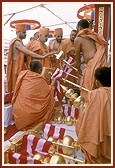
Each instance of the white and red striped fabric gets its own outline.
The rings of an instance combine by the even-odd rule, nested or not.
[[[9,164],[41,164],[41,161],[39,160],[33,159],[35,158],[28,157],[24,155],[17,153],[15,153],[11,151],[9,151],[9,156],[8,154],[9,158]]]
[[[74,74],[75,72],[75,70],[70,67],[70,66],[66,64],[63,69],[63,70],[58,69],[60,68],[56,68],[51,77],[51,79],[56,78],[54,77],[66,78],[67,79],[69,75],[70,74]],[[63,81],[60,80],[60,81],[57,80],[55,84],[55,86],[56,90],[55,90],[57,94],[60,98],[58,99],[61,99],[62,103],[65,103],[65,101],[63,101],[65,96],[65,94],[61,86],[61,84],[64,85]],[[70,64],[74,62],[75,61],[74,58],[73,58],[70,56],[69,55],[66,61]]]
[[[33,155],[33,156],[37,153],[39,153],[43,155],[45,156],[43,157],[50,157],[50,154],[49,156],[48,151],[50,147],[52,144],[52,142],[46,140],[41,138],[38,138],[33,135],[24,135],[23,140],[22,138],[22,142],[20,154],[18,153],[9,152],[9,161],[10,163],[19,164],[30,164],[41,163],[40,161],[36,160],[33,158],[29,157],[29,155]]]
[[[50,147],[52,144],[52,142],[50,142],[44,139],[36,137],[37,136],[31,135],[24,135],[23,139],[22,140],[21,151],[20,153],[25,155],[32,154],[41,153],[45,155],[49,154],[48,153],[48,151]]]
[[[66,72],[62,72],[64,71],[59,69],[59,68],[56,68],[56,69],[53,73],[51,77],[51,79],[55,78],[56,77],[64,78],[66,74],[64,73]],[[55,84],[56,91],[57,91],[61,94],[63,95],[63,93],[64,95],[63,90],[60,84],[62,84],[60,83],[62,82],[57,80]]]
[[[58,68],[56,68],[51,77],[51,79],[55,78],[56,77],[65,77],[65,72],[64,74],[63,70],[61,70]]]
[[[47,139],[47,138],[51,136],[56,139],[63,139],[65,131],[65,128],[62,128],[58,126],[55,126],[51,124],[46,123],[44,124],[43,125],[43,138]]]
[[[77,120],[79,113],[79,112],[77,108],[76,108],[72,105],[73,106],[68,106],[68,104],[63,104],[62,107],[62,116],[65,117],[70,116],[74,118],[74,116]]]
[[[56,78],[54,77],[67,78],[69,74],[73,73],[75,70],[70,67],[70,66],[66,64],[63,69],[63,70],[58,69],[60,68],[56,68],[51,77],[51,79]],[[61,83],[61,81],[56,81],[56,87],[58,91],[59,92],[63,94],[63,90],[60,85]],[[75,61],[74,58],[73,58],[70,56],[69,56],[66,61],[70,64],[74,62]]]
[[[63,69],[64,70],[62,71],[67,73],[65,77],[66,79],[68,76],[68,74],[72,74],[75,70],[68,65],[66,64]],[[66,61],[70,64],[74,62],[76,60],[70,56],[69,55]]]
[[[54,77],[58,77],[67,78],[68,76],[68,74],[70,74],[74,71],[76,71],[68,65],[66,64],[63,69],[63,70],[58,69],[60,68],[56,68],[51,77],[51,79],[56,78]],[[73,57],[72,59],[71,55],[70,57],[68,57],[66,61],[70,64],[74,62],[75,61]],[[67,73],[67,74],[66,75],[66,73]]]

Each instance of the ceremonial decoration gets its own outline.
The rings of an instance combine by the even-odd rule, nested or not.
[[[6,154],[5,152],[6,162],[6,163],[15,164],[46,164],[44,163],[53,164],[65,164],[69,162],[71,159],[72,163],[83,164],[85,163],[85,159],[80,159],[76,157],[72,157],[71,155],[75,153],[75,151],[81,150],[79,151],[83,152],[82,151],[81,147],[78,142],[74,140],[70,135],[66,136],[61,140],[55,140],[54,138],[50,137],[46,140],[42,138],[39,138],[34,135],[30,134],[25,134],[22,139],[20,145],[18,140],[16,144],[15,141],[12,141],[11,149],[10,147]],[[56,157],[56,161],[52,159]]]
[[[72,105],[73,106],[68,106],[68,104],[63,104],[62,107],[62,116],[65,117],[66,117],[70,116],[74,118],[75,116],[75,119],[78,119],[79,112],[77,108],[76,108]]]
[[[24,20],[19,20],[11,21],[10,23],[10,27],[15,29],[15,25],[18,25],[16,24],[21,25],[26,25],[26,30],[32,30],[39,29],[41,26],[40,22],[35,20],[34,20],[22,19]]]
[[[94,18],[94,12],[95,8],[94,4],[90,4],[90,5],[83,6],[83,7],[79,9],[77,13],[77,17],[80,19],[84,19],[91,20],[93,16],[93,20]],[[80,15],[81,12],[84,12],[83,15]]]
[[[51,124],[46,123],[44,124],[43,125],[43,137],[46,139],[51,136],[56,139],[59,139],[57,138],[62,139],[63,139],[65,131],[65,129],[57,126],[55,126]]]
[[[48,38],[52,38],[54,35],[54,31],[53,30],[49,30],[49,33]]]

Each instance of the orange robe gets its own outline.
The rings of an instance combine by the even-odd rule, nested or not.
[[[75,62],[75,56],[74,43],[72,43],[70,39],[64,39],[64,41],[68,47],[68,49],[69,53],[68,51],[65,59],[67,61],[69,57],[72,57],[74,60]],[[78,79],[73,77],[74,76],[69,76],[68,74],[68,77],[66,79],[74,83],[78,83]],[[64,83],[64,87],[65,86],[69,88],[72,88],[76,89],[76,87],[71,84],[67,83]],[[77,77],[78,77],[78,72],[77,71],[73,69],[71,73],[71,75],[73,75]]]
[[[27,47],[28,49],[38,54],[40,54],[40,55],[49,53],[49,49],[47,45],[42,43],[38,38],[37,40],[33,40]],[[51,66],[50,57],[48,56],[44,58],[38,58],[39,61],[40,59],[41,62],[43,67],[49,67],[50,69]],[[28,64],[29,64],[31,60],[36,59],[37,59],[37,58],[30,57],[30,61],[29,59]]]
[[[18,76],[21,70],[27,69],[26,68],[24,65],[24,53],[20,51],[19,52],[17,56],[17,60],[14,61],[12,57],[13,53],[13,46],[15,41],[17,40],[21,42],[23,46],[23,43],[20,39],[16,38],[12,40],[10,44],[8,56],[7,71],[7,78],[8,88],[8,92],[14,91],[15,84]]]
[[[54,52],[55,51],[59,53],[61,50],[64,52],[63,59],[67,60],[69,56],[70,56],[74,58],[73,54],[72,56],[71,54],[71,50],[73,46],[73,45],[70,40],[71,39],[63,38],[61,42],[58,47],[56,46],[57,42],[56,39],[52,39],[49,43],[49,50],[50,52]],[[65,66],[61,66],[60,61],[61,60],[54,60],[56,61],[52,62],[52,68],[54,69],[58,68],[64,70],[64,68],[66,65],[65,63]],[[62,100],[64,96],[64,94],[59,92],[57,88],[56,89],[57,96],[60,102],[62,102]],[[73,85],[72,85],[68,83],[66,83],[62,81],[60,81],[60,85],[61,84],[69,88],[73,88]],[[77,82],[76,78],[74,78],[68,75],[67,78],[69,80],[75,83]],[[77,73],[74,71],[73,70],[71,74],[77,76]],[[64,62],[61,64],[64,65]]]
[[[77,36],[79,36],[85,39],[86,38],[87,40],[87,38],[91,39],[95,41],[95,45],[97,50],[94,56],[91,60],[89,60],[84,71],[83,78],[81,82],[81,85],[87,89],[91,90],[94,89],[94,73],[96,69],[97,68],[101,66],[107,66],[106,55],[105,56],[105,51],[107,44],[107,43],[104,38],[103,38],[96,33],[92,31],[89,29],[84,29],[79,32],[78,32]],[[84,90],[81,90],[81,95],[84,97],[86,97],[86,93],[87,94]]]
[[[95,164],[102,164],[111,163],[111,88],[109,87],[101,87],[101,88],[90,91],[88,97],[88,102],[86,106],[81,115],[79,120],[77,120],[76,125],[76,132],[78,137],[78,141],[80,144],[84,152],[88,163]]]
[[[65,59],[65,54],[66,54],[71,50],[71,46],[69,44],[68,46],[68,41],[67,43],[65,39],[62,39],[61,43],[59,45],[57,49],[57,47],[55,48],[56,43],[57,43],[56,39],[52,39],[49,43],[49,52],[54,52],[54,51],[58,53],[62,50],[64,53],[64,57]],[[63,69],[62,68],[61,66],[60,68],[60,61],[59,60],[55,60],[54,63],[52,60],[52,68],[56,69],[57,68]]]
[[[16,124],[17,130],[22,129],[34,123],[34,124],[42,122],[49,122],[53,120],[54,115],[53,111],[55,103],[54,96],[54,87],[50,85],[47,84],[45,80],[40,74],[26,70],[27,71],[22,71],[18,77],[15,90],[13,95],[12,102],[14,119]]]

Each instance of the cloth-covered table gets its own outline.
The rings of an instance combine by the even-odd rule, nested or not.
[[[8,127],[9,125],[13,125],[15,123],[12,119],[12,114],[13,116],[12,111],[12,106],[10,102],[9,104],[5,104],[4,107],[4,127]]]

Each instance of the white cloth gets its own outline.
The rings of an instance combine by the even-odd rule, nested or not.
[[[65,129],[58,126],[55,126],[51,124],[46,123],[44,126],[43,133],[43,138],[48,139],[49,136],[51,136],[56,139],[61,138],[59,139],[63,139],[65,131]]]
[[[77,140],[77,136],[75,130],[75,125],[69,126],[68,126],[65,124],[60,124],[53,122],[52,121],[52,125],[57,126],[63,128],[65,128],[65,131],[64,136],[69,135],[67,136],[71,136],[74,140]]]
[[[4,127],[8,127],[9,125],[13,125],[15,123],[12,119],[13,114],[12,113],[12,105],[11,104],[8,106],[4,107]]]

